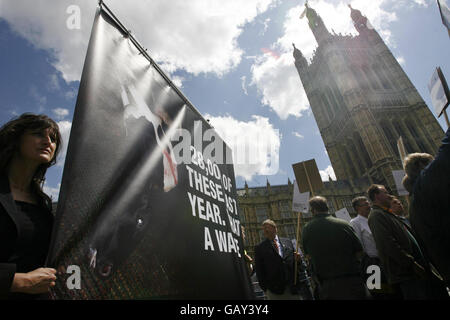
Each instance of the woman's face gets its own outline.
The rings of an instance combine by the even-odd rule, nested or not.
[[[39,164],[48,163],[53,159],[57,145],[55,140],[50,133],[50,128],[45,129],[31,130],[26,130],[24,134],[22,135],[20,143],[19,154],[25,159]]]

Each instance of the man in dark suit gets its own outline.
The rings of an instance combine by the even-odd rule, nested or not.
[[[296,261],[300,257],[294,250],[291,240],[278,237],[276,223],[269,219],[263,222],[262,227],[266,239],[256,246],[255,251],[255,265],[256,273],[260,286],[269,300],[299,300],[300,296],[296,294],[294,286],[294,270]]]
[[[375,184],[370,186],[367,192],[370,199],[373,205],[369,216],[368,223],[374,237],[381,261],[386,271],[389,283],[399,288],[404,300],[448,299],[448,295],[445,288],[442,283],[435,278],[427,254],[419,244],[412,229],[389,210],[392,198],[384,186]]]
[[[441,275],[450,289],[450,232],[450,199],[449,195],[450,191],[450,129],[447,129],[445,136],[435,158],[432,155],[424,153],[417,153],[409,154],[404,160],[406,176],[403,181],[405,187],[409,192],[409,216],[412,228],[419,242],[427,252],[430,259]]]

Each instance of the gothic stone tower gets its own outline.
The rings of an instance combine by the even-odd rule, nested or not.
[[[295,65],[298,71],[335,173],[338,180],[351,180],[363,177],[368,178],[370,182],[383,184],[392,190],[396,190],[391,170],[403,169],[397,147],[397,140],[401,135],[407,153],[418,152],[426,152],[434,155],[437,151],[444,132],[397,61],[381,38],[361,12],[350,7],[352,20],[359,35],[354,36],[330,34],[320,16],[306,4],[306,16],[319,46],[309,64],[299,49],[294,46]]]

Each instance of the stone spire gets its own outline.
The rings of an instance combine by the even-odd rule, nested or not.
[[[357,31],[361,34],[365,32],[369,29],[372,30],[373,28],[370,23],[366,17],[362,15],[361,11],[356,9],[352,8],[350,4],[347,6],[350,8],[351,12],[350,16],[351,16],[354,25]]]
[[[292,43],[294,49],[293,52],[293,56],[295,60],[295,65],[296,65],[298,69],[305,69],[308,65],[306,58],[303,55],[301,51],[297,48],[296,47],[294,43]]]
[[[308,18],[309,26],[313,33],[316,40],[319,45],[324,41],[328,39],[331,35],[328,31],[322,19],[313,8],[309,7],[308,2],[305,3],[306,11],[306,17]]]

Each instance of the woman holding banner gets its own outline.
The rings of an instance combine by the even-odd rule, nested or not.
[[[0,128],[0,274],[0,299],[34,299],[41,293],[48,292],[49,288],[55,285],[56,275],[56,270],[49,268],[43,268],[48,251],[53,223],[53,217],[51,211],[51,199],[43,192],[42,188],[47,168],[55,164],[57,155],[61,145],[61,137],[58,126],[53,120],[44,115],[37,115],[26,113],[16,119],[9,121]]]

